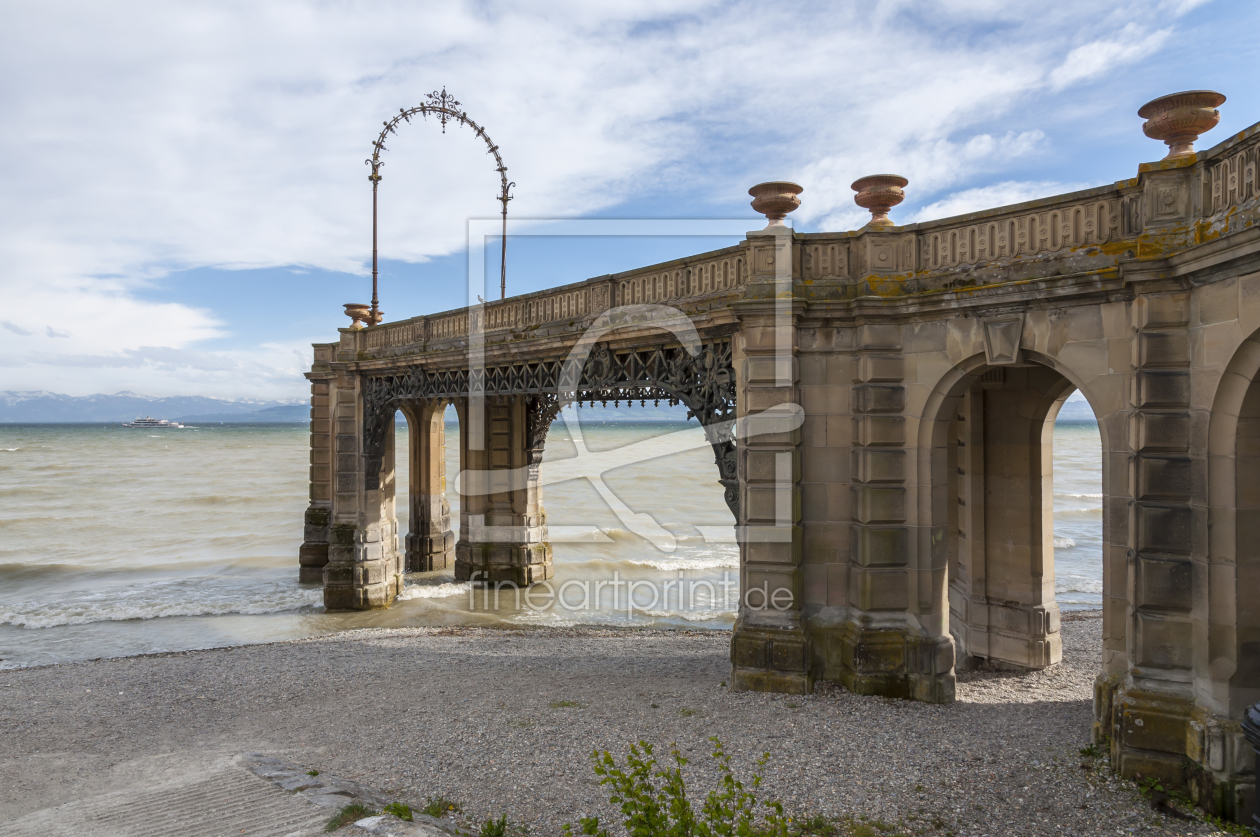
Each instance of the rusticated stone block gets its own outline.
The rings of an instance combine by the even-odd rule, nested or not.
[[[1190,316],[1190,300],[1188,292],[1174,294],[1145,294],[1139,297],[1136,303],[1138,314],[1138,327],[1143,328],[1168,328],[1188,325]]]
[[[880,570],[855,567],[850,585],[850,590],[854,605],[866,611],[891,610],[903,610],[907,606],[909,598],[905,570]]]
[[[852,452],[854,464],[853,469],[857,480],[864,483],[901,482],[906,479],[906,453],[902,450],[888,450],[860,448]]]
[[[856,366],[857,373],[856,380],[864,382],[879,381],[901,381],[904,377],[904,360],[901,355],[864,354],[860,357]]]
[[[886,384],[869,384],[854,388],[856,410],[863,412],[900,412],[904,410],[906,405],[905,390],[903,386]]]
[[[807,652],[807,644],[803,639],[792,638],[788,639],[774,639],[771,643],[771,662],[774,669],[781,671],[805,673],[809,668],[809,656]]]
[[[777,386],[781,384],[793,383],[797,380],[799,371],[796,358],[789,354],[783,355],[777,354],[772,355],[747,357],[744,362],[744,383]]]
[[[906,518],[906,492],[904,488],[898,487],[853,486],[855,518],[861,523],[897,523],[904,522]]]
[[[1137,459],[1138,479],[1138,499],[1188,500],[1192,493],[1192,460],[1188,457],[1154,457],[1143,455]]]
[[[854,418],[855,440],[858,445],[867,446],[900,446],[905,444],[906,435],[904,418],[900,416],[865,415]]]
[[[908,531],[903,527],[855,526],[851,527],[852,553],[857,563],[863,566],[905,566],[908,562]]]
[[[768,641],[760,637],[737,637],[733,639],[731,649],[732,661],[737,668],[764,669],[768,667]]]
[[[1190,402],[1190,375],[1186,372],[1160,371],[1143,371],[1139,372],[1137,380],[1137,403],[1140,408],[1187,408]]]
[[[1189,611],[1192,605],[1193,577],[1193,568],[1190,560],[1162,560],[1143,557],[1138,560],[1139,606],[1182,611]]]
[[[1189,415],[1185,413],[1137,413],[1134,417],[1134,448],[1140,451],[1185,451],[1189,449],[1190,424]]]
[[[1137,664],[1168,668],[1189,668],[1192,663],[1193,645],[1192,623],[1184,616],[1162,615],[1138,612]]]
[[[858,334],[858,346],[863,349],[901,349],[901,329],[899,325],[887,324],[867,324],[859,327]]]
[[[1143,332],[1138,335],[1135,365],[1145,368],[1172,367],[1184,367],[1190,364],[1189,335],[1185,330],[1161,332]]]
[[[1187,554],[1191,553],[1192,537],[1192,510],[1186,506],[1157,506],[1141,504],[1137,508],[1138,538],[1138,551],[1147,552],[1178,554]]]

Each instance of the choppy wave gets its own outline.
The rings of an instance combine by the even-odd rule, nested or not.
[[[52,600],[30,600],[0,604],[0,623],[32,629],[113,621],[144,620],[167,617],[210,616],[233,614],[258,615],[322,607],[322,590],[277,582],[242,584],[236,578],[230,585],[210,584],[198,585],[195,578],[169,582],[163,581],[141,583],[128,588],[108,588],[103,590],[71,592]]]
[[[444,598],[464,594],[470,590],[472,585],[468,582],[449,582],[433,585],[407,585],[397,598],[400,601],[419,599]]]
[[[1068,577],[1058,576],[1056,580],[1055,587],[1056,593],[1080,593],[1101,594],[1103,590],[1103,583],[1101,578],[1087,578],[1072,576]]]
[[[1101,499],[1105,496],[1100,493],[1055,493],[1054,497],[1078,499]]]
[[[1054,547],[1057,549],[1069,549],[1077,546],[1077,542],[1070,537],[1055,537],[1053,543]]]
[[[678,570],[695,570],[725,568],[738,568],[739,564],[738,552],[727,555],[707,555],[691,557],[647,558],[624,558],[624,563],[636,566],[650,567],[654,569],[667,571]]]

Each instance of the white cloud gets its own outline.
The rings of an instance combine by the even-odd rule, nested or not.
[[[225,330],[215,313],[184,304],[151,302],[139,293],[174,268],[292,265],[362,273],[369,251],[371,195],[363,163],[383,119],[445,84],[500,145],[516,187],[515,216],[576,216],[633,199],[658,202],[664,216],[679,193],[741,207],[748,184],[788,176],[806,186],[800,221],[839,229],[864,223],[848,184],[862,174],[892,170],[910,177],[914,194],[928,195],[1001,172],[1044,151],[1052,115],[1028,111],[1054,91],[1148,57],[1171,29],[1147,32],[1124,20],[1188,12],[1196,0],[1132,0],[1099,16],[1095,3],[1067,0],[1046,7],[1008,0],[854,0],[822,7],[802,2],[466,3],[186,2],[139,0],[122,6],[74,0],[7,7],[0,44],[0,155],[11,163],[0,171],[0,287],[10,308],[0,333],[0,352],[26,359],[0,376],[0,389],[53,387],[40,374],[71,392],[115,388],[219,392],[233,372],[187,356],[151,354],[153,347],[190,353]],[[415,261],[462,247],[466,218],[496,215],[497,177],[481,143],[461,127],[413,124],[389,141],[381,193],[381,255]],[[299,364],[270,349],[221,354],[256,376],[245,355],[265,355],[288,370],[306,364],[306,346]],[[1081,20],[1101,35],[1080,45]]]
[[[1093,184],[1065,183],[1044,181],[1034,182],[1008,181],[987,186],[958,191],[919,209],[909,220],[914,221],[938,220],[991,208],[996,208],[1044,197],[1066,193],[1086,188]]]
[[[1135,62],[1155,52],[1166,42],[1172,31],[1167,28],[1148,33],[1141,25],[1131,23],[1109,37],[1097,39],[1071,50],[1063,62],[1050,73],[1049,78],[1052,89],[1060,90],[1073,84],[1098,78],[1121,65]]]

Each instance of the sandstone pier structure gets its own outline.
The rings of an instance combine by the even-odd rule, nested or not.
[[[1095,735],[1122,774],[1159,777],[1225,817],[1250,815],[1256,771],[1239,723],[1260,688],[1260,124],[1196,154],[1182,121],[1216,107],[1201,92],[1144,112],[1148,135],[1167,140],[1173,153],[1114,184],[941,220],[903,225],[885,219],[906,181],[883,175],[854,184],[877,220],[857,231],[800,234],[774,222],[734,247],[483,305],[341,332],[338,341],[315,346],[312,370],[310,500],[300,561],[303,580],[321,582],[329,609],[385,607],[399,594],[404,572],[453,567],[457,578],[529,585],[553,576],[538,474],[547,427],[566,401],[661,400],[683,403],[705,426],[739,538],[741,586],[790,591],[786,608],[741,608],[730,645],[735,688],[802,693],[824,678],[861,693],[949,703],[957,669],[983,660],[1035,670],[1060,661],[1059,611],[1055,601],[1051,453],[1053,419],[1069,394],[1081,391],[1098,419],[1102,439],[1104,660],[1095,691]],[[411,532],[400,534],[394,512],[393,417],[398,409],[409,419]],[[449,403],[460,413],[460,539],[453,538],[443,472],[443,412]],[[784,183],[758,186],[759,209],[782,218],[800,190]]]

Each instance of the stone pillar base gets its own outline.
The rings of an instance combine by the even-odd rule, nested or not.
[[[814,627],[815,667],[821,679],[836,681],[855,694],[900,698],[935,703],[951,703],[955,698],[954,648],[950,637],[931,639],[912,632],[904,626],[875,626],[849,621],[839,625]]]
[[[396,550],[365,532],[350,524],[338,524],[330,527],[329,560],[323,571],[325,610],[362,610],[388,607],[403,588],[403,558]]]
[[[1193,700],[1127,686],[1120,675],[1102,675],[1096,680],[1094,698],[1095,718],[1092,735],[1094,742],[1108,747],[1112,768],[1125,779],[1158,779],[1167,789],[1183,789],[1203,810],[1227,820],[1244,821],[1255,811],[1255,771],[1252,752],[1239,721],[1219,716],[1195,705]]]
[[[732,675],[731,688],[737,691],[762,691],[795,694],[808,694],[813,692],[814,680],[811,664],[811,639],[802,628],[780,629],[748,625],[741,619],[735,626],[731,646]]]
[[[423,536],[408,534],[405,540],[405,572],[426,572],[451,568],[455,562],[455,537],[453,532],[448,530],[444,534]]]
[[[509,582],[521,587],[543,582],[553,577],[552,547],[549,542],[526,544],[482,543],[471,543],[461,540],[455,546],[455,579],[461,581],[473,581],[477,583],[490,583]]]
[[[328,562],[330,509],[316,506],[307,509],[304,516],[304,541],[299,551],[299,583],[321,583],[324,576],[323,569]]]
[[[324,580],[324,568],[328,562],[328,542],[318,543],[304,542],[300,548],[299,553],[299,582],[303,584],[320,583]]]

